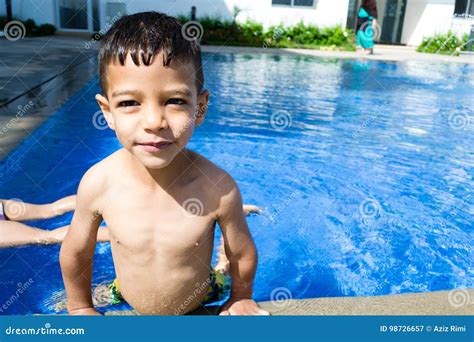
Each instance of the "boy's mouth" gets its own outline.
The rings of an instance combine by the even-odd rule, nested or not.
[[[138,145],[146,151],[149,152],[157,152],[165,149],[171,145],[172,145],[172,142],[170,141],[160,141],[158,142],[151,142],[137,143],[137,145]]]

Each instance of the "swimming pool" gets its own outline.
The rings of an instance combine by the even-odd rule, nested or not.
[[[204,125],[198,128],[189,146],[231,173],[239,184],[245,202],[257,204],[264,208],[263,215],[247,218],[259,251],[259,265],[255,286],[255,299],[260,300],[281,297],[303,298],[333,296],[378,295],[439,290],[474,286],[472,255],[474,204],[474,123],[473,114],[474,67],[469,65],[431,64],[416,62],[395,63],[357,60],[320,59],[311,57],[244,54],[204,54],[204,65],[207,87],[211,93],[209,112]],[[0,198],[16,198],[41,204],[75,192],[82,174],[92,165],[120,147],[113,134],[98,115],[94,95],[99,90],[97,80],[93,80],[53,115],[3,161],[0,170]],[[29,246],[0,250],[0,303],[10,303],[0,314],[55,313],[51,299],[63,290],[58,260],[59,246]],[[114,276],[109,244],[98,244],[93,279],[94,284],[112,280]],[[32,224],[49,229],[70,223],[69,215]],[[20,287],[25,289],[15,300],[11,299]]]

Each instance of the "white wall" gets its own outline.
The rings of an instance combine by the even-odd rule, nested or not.
[[[459,34],[469,32],[473,20],[457,19],[453,18],[455,0],[408,0],[405,16],[401,42],[404,44],[416,46],[420,44],[423,38],[438,33],[447,33],[450,29]]]
[[[205,16],[213,16],[228,19],[232,18],[234,6],[238,5],[241,11],[236,20],[243,22],[248,18],[263,23],[265,27],[282,23],[286,25],[292,25],[301,21],[321,26],[340,25],[345,26],[347,15],[349,0],[315,0],[315,8],[296,8],[276,6],[272,6],[271,0],[101,0],[101,15],[102,29],[105,25],[105,10],[107,2],[125,3],[127,14],[150,10],[162,11],[172,15],[189,14],[192,6],[196,6],[198,17]],[[450,29],[460,34],[469,32],[474,19],[461,19],[453,18],[455,0],[408,0],[403,27],[401,43],[411,45],[419,45],[424,37],[439,33],[445,33]],[[23,20],[30,18],[34,19],[38,24],[51,23],[58,26],[58,22],[56,18],[56,4],[58,0],[12,0],[13,16]],[[380,22],[382,26],[383,9],[385,0],[378,0]],[[5,15],[5,1],[0,0],[0,15]]]
[[[469,34],[472,25],[474,25],[474,18],[470,18],[466,19],[462,18],[453,18],[451,22],[451,30],[456,33],[460,36],[466,33]]]
[[[57,26],[56,19],[56,12],[54,0],[12,0],[12,16],[22,20],[33,19],[38,25],[46,23],[52,24]],[[5,15],[6,9],[4,4],[2,4],[1,9],[0,15]],[[0,2],[6,3],[4,0]]]
[[[315,4],[314,8],[295,8],[284,6],[272,6],[272,0],[165,0],[159,1],[136,0],[132,1],[125,1],[127,4],[127,12],[132,13],[149,10],[155,10],[164,12],[172,15],[189,14],[192,5],[197,7],[197,17],[206,16],[216,16],[225,19],[232,19],[234,6],[238,6],[241,11],[237,19],[239,21],[244,21],[248,18],[262,23],[265,27],[282,23],[288,25],[292,25],[302,21],[306,23],[312,23],[320,26],[345,25],[347,18],[348,4],[349,0],[315,0]]]
[[[314,8],[308,8],[281,6],[272,6],[272,0],[101,0],[100,6],[101,10],[101,19],[102,29],[105,25],[106,7],[107,2],[125,4],[127,14],[152,10],[164,12],[173,15],[189,15],[192,6],[196,6],[198,17],[206,16],[217,17],[228,20],[233,19],[234,6],[238,6],[240,13],[236,20],[241,22],[250,19],[260,22],[266,27],[282,23],[286,25],[293,25],[301,21],[314,24],[322,27],[326,26],[339,25],[345,26],[349,0],[315,0]],[[33,18],[37,24],[50,23],[59,26],[56,10],[57,0],[13,0],[12,8],[13,16],[23,20]],[[5,12],[4,1],[1,0],[0,13]]]
[[[282,23],[285,25],[294,25],[301,21],[305,23],[311,23],[321,27],[327,26],[340,25],[345,26],[347,19],[349,0],[315,0],[315,4],[314,8],[308,8],[277,6],[272,6],[271,0],[239,0],[238,2],[243,11],[238,18],[240,20],[245,20],[249,18],[259,22],[263,23],[265,27]]]

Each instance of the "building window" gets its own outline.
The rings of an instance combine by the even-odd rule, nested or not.
[[[63,29],[88,30],[88,0],[79,0],[69,1],[61,0],[58,2],[59,10],[59,16],[60,28]]]
[[[315,0],[272,0],[272,5],[282,6],[299,7],[314,7]]]
[[[474,18],[474,0],[456,0],[455,3],[454,16],[456,17],[469,18]]]

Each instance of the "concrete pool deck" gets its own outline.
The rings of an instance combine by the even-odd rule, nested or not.
[[[228,46],[203,46],[203,52],[209,52],[232,53],[261,53],[283,55],[300,55],[327,58],[336,58],[349,59],[390,61],[395,62],[420,61],[435,63],[451,63],[474,64],[474,53],[465,53],[458,56],[449,56],[437,54],[420,53],[413,47],[385,45],[375,45],[374,54],[370,55],[365,55],[357,52],[339,51],[316,50],[306,49],[287,49],[265,48],[240,47]]]
[[[93,48],[87,49],[85,44],[91,41],[80,38],[53,36],[50,37],[26,38],[12,42],[0,37],[0,161],[54,112],[58,110],[64,103],[96,75],[97,66],[96,59],[97,51]]]
[[[388,315],[435,315],[446,316],[465,315],[469,316],[474,314],[474,289],[460,289],[451,291],[439,291],[423,293],[415,293],[396,295],[377,296],[365,297],[335,297],[308,299],[289,300],[282,302],[260,302],[259,305],[268,311],[273,315],[379,315],[383,316]],[[219,310],[219,306],[209,306],[211,307],[201,308],[191,313],[191,315],[216,315]],[[126,310],[124,311],[109,311],[105,315],[138,315],[134,310]]]

